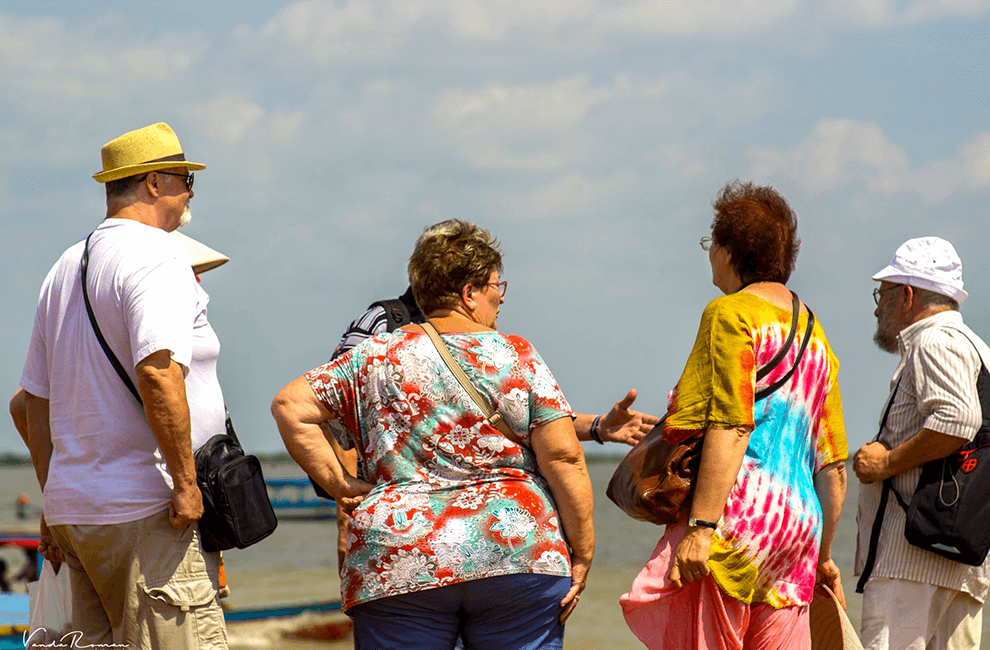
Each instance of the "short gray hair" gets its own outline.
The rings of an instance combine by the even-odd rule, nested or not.
[[[924,307],[930,307],[943,306],[948,307],[952,310],[959,311],[959,304],[957,300],[943,294],[933,291],[912,286],[913,293],[917,297]]]

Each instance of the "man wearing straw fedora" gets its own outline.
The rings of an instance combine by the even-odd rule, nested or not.
[[[910,502],[922,476],[922,465],[948,456],[984,430],[982,369],[990,360],[990,348],[964,323],[958,307],[969,295],[963,288],[961,260],[950,242],[937,237],[922,237],[906,241],[896,250],[892,262],[872,277],[881,284],[874,291],[877,325],[874,341],[881,350],[900,356],[877,439],[863,446],[854,456],[853,468],[861,483],[857,521],[859,530],[855,571],[861,577],[856,591],[864,593],[861,638],[869,650],[975,649],[980,646],[983,604],[990,585],[990,564],[971,566],[909,543],[905,535],[907,514],[899,499]],[[989,522],[968,522],[980,526]]]
[[[206,166],[187,161],[174,131],[161,122],[120,136],[102,147],[103,170],[92,177],[106,186],[107,216],[87,239],[70,247],[52,268],[43,285],[22,378],[30,451],[45,495],[41,550],[49,560],[63,560],[71,571],[73,628],[81,634],[79,645],[117,644],[133,648],[226,648],[226,634],[218,597],[219,554],[202,551],[196,523],[203,513],[202,497],[195,480],[193,451],[225,428],[224,400],[215,374],[219,343],[206,317],[207,294],[198,286],[182,246],[169,233],[188,221],[194,171]],[[114,367],[114,356],[142,399],[139,404]]]

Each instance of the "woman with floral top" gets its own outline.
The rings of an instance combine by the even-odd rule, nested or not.
[[[782,197],[771,188],[736,182],[724,187],[715,203],[711,235],[701,240],[711,263],[713,282],[725,295],[712,301],[704,311],[696,341],[679,382],[670,395],[663,435],[670,444],[704,435],[702,456],[687,521],[668,526],[649,562],[620,601],[629,627],[651,649],[811,649],[808,609],[817,582],[827,584],[844,601],[838,568],[831,558],[831,545],[845,493],[844,461],[847,451],[837,373],[839,365],[818,322],[794,375],[771,395],[754,403],[754,393],[782,378],[794,366],[808,322],[808,310],[801,304],[796,338],[784,358],[767,376],[757,381],[755,373],[782,349],[792,324],[792,295],[786,287],[798,252],[795,215]]]
[[[344,610],[354,618],[356,646],[371,648],[452,648],[460,636],[470,648],[562,648],[563,624],[578,603],[593,556],[592,494],[582,450],[574,431],[570,407],[540,355],[525,339],[496,331],[496,321],[506,288],[498,244],[488,231],[457,219],[431,227],[417,243],[408,265],[415,300],[477,390],[501,413],[518,442],[492,427],[443,362],[435,346],[418,324],[368,339],[343,356],[300,377],[276,395],[272,410],[287,449],[301,467],[336,498],[340,507],[353,510],[341,583]],[[322,432],[321,423],[334,419],[344,426],[332,428],[344,449],[356,448],[362,481],[344,472]]]

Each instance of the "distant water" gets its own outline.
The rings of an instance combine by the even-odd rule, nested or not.
[[[597,552],[581,603],[567,624],[565,650],[635,650],[643,647],[625,625],[617,602],[650,556],[662,532],[662,528],[629,519],[606,499],[605,490],[617,459],[592,459],[589,467],[594,487]],[[335,524],[331,521],[285,520],[271,537],[252,548],[227,552],[224,556],[231,596],[228,601],[239,606],[275,605],[340,597],[335,564]],[[351,639],[328,644],[283,639],[282,632],[313,622],[308,617],[273,622],[232,624],[228,629],[232,650],[266,649],[291,650],[352,648]],[[835,544],[835,559],[842,572],[849,615],[855,625],[859,625],[861,597],[856,594],[852,571],[856,540],[855,514],[858,482],[852,477]],[[2,468],[0,482],[0,528],[26,525],[14,517],[14,502],[19,493],[28,493],[33,504],[41,505],[41,495],[31,468]],[[264,469],[266,477],[303,476],[293,463],[268,463]],[[23,560],[17,549],[0,549],[11,571],[15,571]],[[990,632],[985,613],[983,647],[990,648]],[[27,526],[34,528],[33,519]]]

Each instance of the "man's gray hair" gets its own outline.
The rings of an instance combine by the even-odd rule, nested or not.
[[[959,311],[959,304],[957,300],[943,294],[934,291],[911,286],[913,293],[917,297],[924,307],[939,307],[944,306],[956,311]]]
[[[148,174],[144,173],[119,179],[105,183],[106,198],[108,206],[112,203],[130,203],[137,198],[139,187]]]

